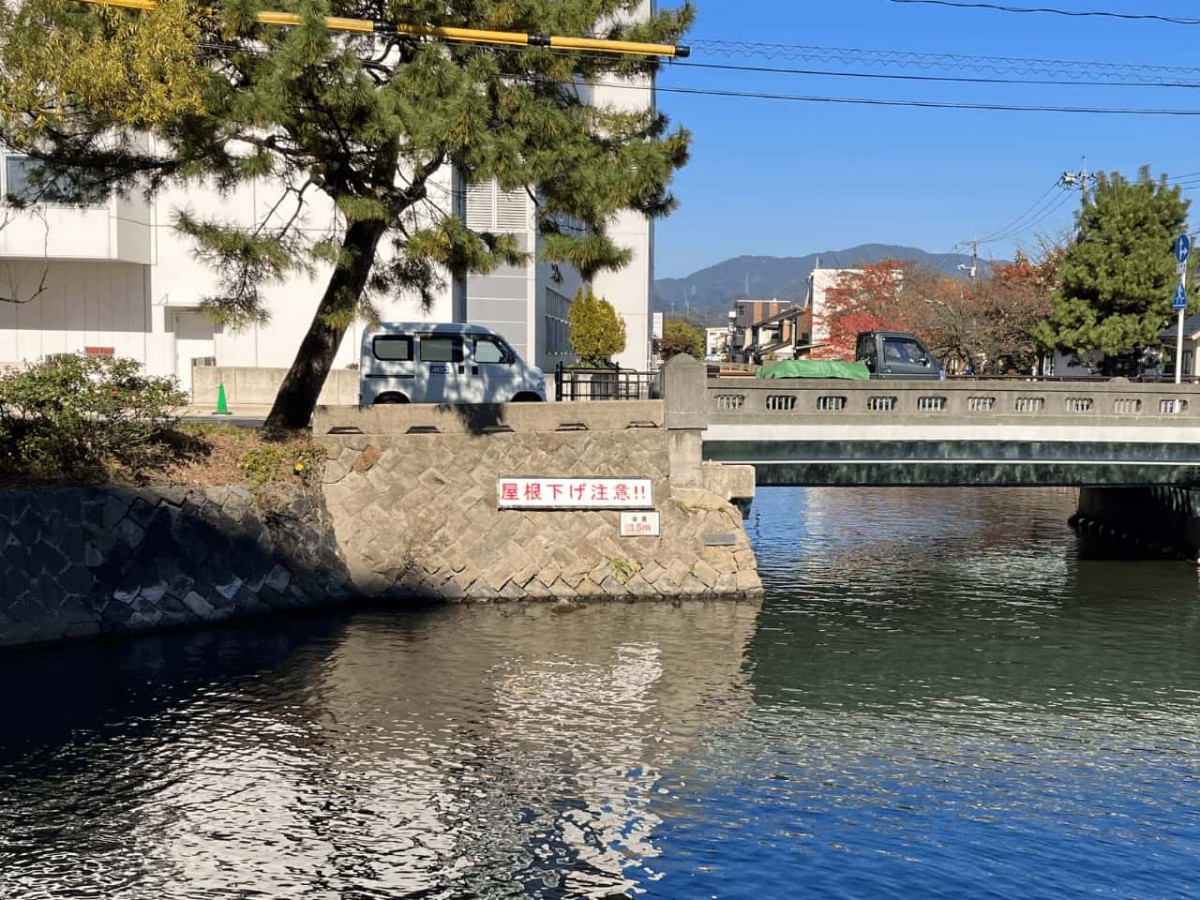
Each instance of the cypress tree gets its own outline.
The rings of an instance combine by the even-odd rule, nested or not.
[[[228,191],[256,178],[281,185],[280,205],[250,227],[178,212],[174,222],[218,275],[218,288],[204,303],[215,319],[235,327],[264,319],[263,287],[326,262],[333,270],[268,419],[269,426],[300,427],[306,425],[345,331],[355,316],[375,317],[373,299],[407,291],[429,306],[446,278],[529,261],[512,235],[472,231],[429,191],[432,180],[451,166],[468,185],[495,179],[503,191],[526,189],[534,198],[544,260],[572,264],[587,280],[598,271],[624,265],[631,256],[606,230],[616,214],[629,209],[655,218],[670,212],[675,202],[668,189],[673,173],[686,162],[690,136],[655,110],[622,110],[583,103],[581,85],[609,76],[645,79],[658,63],[652,59],[596,53],[566,53],[545,47],[504,48],[433,40],[330,32],[324,17],[332,15],[424,25],[674,43],[694,18],[690,3],[631,24],[640,0],[378,0],[227,0],[214,20],[178,0],[147,13],[86,6],[70,0],[26,0],[18,10],[4,12],[0,61],[10,86],[0,93],[0,123],[6,142],[40,160],[47,178],[70,177],[128,192],[203,181]],[[338,213],[329,232],[315,236],[301,228],[303,201],[312,192],[325,193]],[[266,9],[299,14],[301,25],[284,28],[260,24],[255,16]],[[95,61],[95,85],[75,62],[89,53]]]
[[[597,296],[588,288],[580,288],[568,312],[568,323],[571,329],[571,343],[579,359],[585,366],[596,367],[612,366],[612,357],[625,349],[627,335],[625,325],[610,302]]]

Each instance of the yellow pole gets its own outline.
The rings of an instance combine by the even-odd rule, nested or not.
[[[690,48],[683,45],[667,45],[588,38],[581,38],[450,27],[402,24],[351,18],[328,16],[325,21],[330,30],[369,34],[391,34],[415,37],[431,37],[446,41],[511,46],[541,46],[556,49],[615,53],[627,55],[660,56],[671,58],[684,58],[690,55]],[[294,26],[302,24],[302,17],[293,13],[267,11],[257,14],[256,20],[264,24],[282,26]],[[156,0],[81,0],[86,3],[142,10],[152,10],[158,7]],[[213,7],[203,7],[200,11],[207,15],[214,15]]]

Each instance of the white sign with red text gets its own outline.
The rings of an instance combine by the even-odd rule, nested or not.
[[[621,478],[597,477],[578,478],[570,477],[512,477],[500,476],[497,482],[497,500],[499,509],[653,509],[652,479],[643,477]]]
[[[620,515],[620,535],[624,537],[645,536],[660,536],[660,522],[659,511],[645,511],[629,512],[623,511]]]

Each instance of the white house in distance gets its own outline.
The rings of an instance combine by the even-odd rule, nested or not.
[[[803,307],[811,311],[812,319],[810,343],[815,347],[825,344],[828,340],[828,329],[825,319],[827,304],[827,296],[830,289],[837,286],[843,275],[860,273],[861,269],[843,268],[822,268],[818,266],[809,274],[807,293]]]
[[[30,363],[56,352],[82,352],[129,357],[141,361],[150,375],[174,375],[186,391],[191,388],[193,364],[284,369],[291,364],[328,277],[328,271],[264,288],[270,317],[267,323],[235,332],[215,326],[200,309],[201,300],[216,289],[213,274],[192,256],[191,245],[175,233],[171,223],[174,211],[182,208],[244,224],[255,222],[279,199],[280,185],[265,180],[226,196],[202,188],[166,191],[148,202],[138,193],[127,198],[107,197],[86,208],[45,206],[29,211],[8,210],[0,228],[0,367]],[[423,313],[415,297],[394,296],[378,304],[382,320],[470,321],[501,331],[524,358],[547,369],[572,358],[566,316],[581,279],[569,268],[539,262],[533,203],[524,192],[500,193],[494,183],[466,186],[450,173],[431,187],[472,227],[515,233],[535,257],[529,264],[447,283],[431,309]],[[651,359],[650,299],[653,256],[653,224],[642,215],[626,213],[611,228],[617,242],[632,249],[633,261],[620,272],[600,274],[593,282],[593,290],[613,304],[627,326],[627,349],[616,359],[622,367],[646,371]],[[647,108],[654,104],[653,80],[582,86],[586,99],[631,108]],[[0,151],[0,198],[20,193],[25,184],[26,158]],[[357,320],[348,330],[333,365],[340,369],[355,363],[365,323]],[[324,230],[334,212],[328,204],[311,200],[304,211],[305,226]],[[640,14],[649,15],[652,0],[645,0]]]

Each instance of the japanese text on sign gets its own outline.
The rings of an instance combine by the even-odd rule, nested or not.
[[[660,536],[660,519],[658,511],[621,512],[620,533],[622,537],[653,536]]]
[[[498,507],[502,509],[647,509],[654,507],[650,478],[566,478],[544,477],[503,477],[498,478],[497,491]]]

